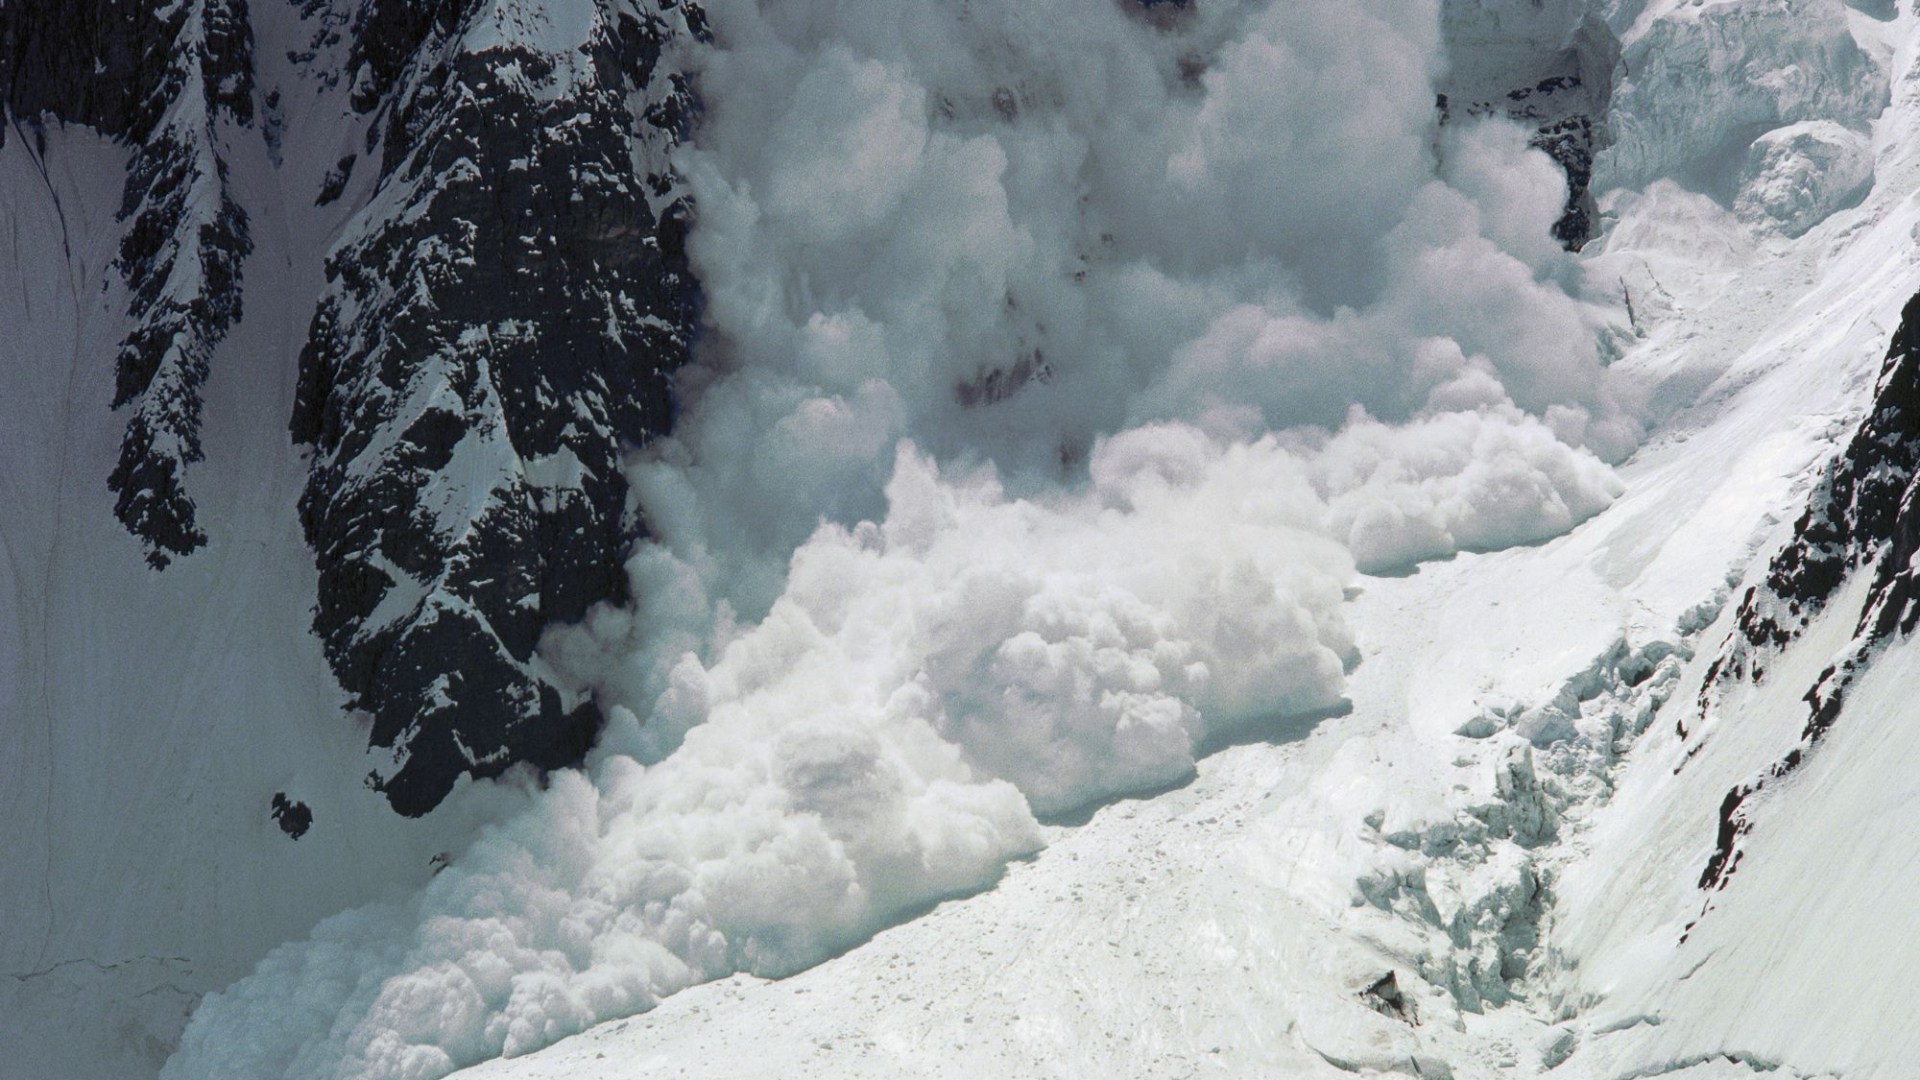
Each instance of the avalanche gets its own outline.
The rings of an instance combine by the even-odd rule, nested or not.
[[[1870,18],[1830,5],[1782,26],[1772,5],[1724,4],[1629,13],[1616,24],[1629,71],[1663,41],[1700,40],[1709,71],[1739,65],[1776,99],[1756,107],[1749,85],[1721,98],[1665,99],[1657,106],[1710,132],[1662,144],[1663,172],[1647,175],[1635,149],[1595,162],[1599,234],[1581,259],[1625,287],[1640,337],[1609,370],[1646,393],[1653,434],[1618,470],[1624,493],[1572,533],[1544,544],[1426,564],[1411,576],[1365,577],[1344,613],[1360,655],[1347,683],[1348,714],[1273,726],[1202,759],[1191,784],[1046,828],[1047,847],[984,894],[953,902],[795,977],[714,982],[524,1059],[496,1062],[461,1076],[1329,1075],[1399,1072],[1430,1076],[1905,1076],[1917,1050],[1891,986],[1916,959],[1903,908],[1915,852],[1896,822],[1912,800],[1902,776],[1915,753],[1897,696],[1912,649],[1877,637],[1850,654],[1865,580],[1836,595],[1791,645],[1758,648],[1750,681],[1724,684],[1703,717],[1703,688],[1745,644],[1741,598],[1766,576],[1865,411],[1907,407],[1902,379],[1875,387],[1917,277],[1912,17]],[[1838,652],[1864,665],[1837,720],[1799,769],[1753,800],[1740,868],[1726,888],[1701,889],[1725,795],[1804,747],[1808,694]],[[1779,154],[1828,122],[1847,133],[1798,152],[1799,193],[1781,201]],[[1755,138],[1746,163],[1715,134],[1758,113],[1781,134]],[[1617,86],[1609,117],[1625,130],[1648,90]],[[1871,191],[1855,157],[1818,149],[1854,140],[1870,151]],[[1733,186],[1687,189],[1703,169]],[[1864,564],[1889,555],[1862,538]]]
[[[229,111],[165,113],[205,192],[146,227],[116,215],[142,152],[84,97],[11,100],[0,193],[14,224],[0,313],[23,357],[0,377],[5,454],[5,820],[29,853],[8,865],[0,1035],[30,1076],[323,1077],[1262,1075],[1899,1077],[1920,1048],[1886,988],[1917,958],[1905,932],[1904,726],[1908,353],[1920,168],[1914,14],[1863,0],[1450,0],[753,3],[505,0],[418,12],[379,0],[185,5],[184,84]],[[199,540],[174,546],[113,527],[114,377],[88,358],[147,331],[139,277],[118,270],[130,227],[216,243],[192,212],[245,225],[210,300],[151,397],[200,425],[176,469]],[[252,82],[215,78],[236,44],[245,25]]]

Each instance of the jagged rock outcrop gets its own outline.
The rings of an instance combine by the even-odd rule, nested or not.
[[[241,269],[251,249],[247,215],[229,193],[221,140],[226,129],[251,123],[254,113],[252,37],[246,0],[196,0],[169,6],[111,0],[86,0],[72,5],[14,4],[0,6],[0,87],[12,131],[35,142],[36,158],[45,162],[44,124],[49,120],[92,127],[133,148],[118,215],[128,225],[113,266],[125,283],[130,329],[116,353],[113,407],[128,414],[119,459],[109,478],[118,518],[141,543],[155,569],[207,542],[184,482],[188,465],[201,460],[202,391],[214,349],[241,315]]]
[[[343,221],[318,298],[275,296],[271,303],[316,304],[300,365],[291,437],[312,452],[299,512],[321,574],[313,626],[354,706],[372,716],[371,743],[392,753],[374,779],[405,814],[430,810],[462,774],[494,775],[521,761],[548,768],[578,761],[599,724],[591,703],[563,702],[533,655],[542,627],[624,594],[621,554],[636,530],[618,458],[672,423],[671,374],[687,357],[698,303],[683,251],[690,209],[666,163],[666,150],[686,134],[696,105],[682,54],[707,33],[703,11],[684,0],[599,0],[563,8],[448,0],[301,0],[296,13],[306,47],[285,50],[294,75],[318,85],[356,145],[301,203],[273,210]],[[251,219],[229,185],[229,151],[257,138],[280,168],[279,86],[258,85],[249,0],[187,0],[173,5],[83,0],[75,4],[0,3],[0,86],[8,122],[0,138],[21,138],[44,164],[49,124],[88,126],[130,148],[112,276],[123,284],[128,330],[115,356],[112,406],[127,415],[119,459],[110,476],[118,516],[157,569],[209,542],[190,490],[189,467],[202,459],[203,390],[216,347],[241,317]]]
[[[1871,575],[1850,644],[1805,693],[1809,716],[1797,744],[1772,765],[1728,791],[1721,804],[1714,849],[1698,881],[1704,891],[1724,888],[1739,865],[1740,839],[1754,828],[1747,800],[1767,785],[1798,770],[1840,717],[1848,690],[1879,649],[1898,636],[1910,635],[1920,621],[1920,584],[1913,562],[1920,549],[1920,328],[1920,294],[1907,303],[1890,346],[1869,414],[1846,446],[1828,466],[1794,528],[1793,537],[1771,561],[1764,581],[1745,592],[1735,627],[1707,675],[1698,704],[1703,716],[1732,681],[1765,679],[1767,659],[1798,639],[1815,617],[1825,612],[1851,577],[1860,572]]]
[[[1517,5],[1497,0],[1443,0],[1440,19],[1452,67],[1439,84],[1438,119],[1441,125],[1487,117],[1500,117],[1530,129],[1529,145],[1552,158],[1566,176],[1567,196],[1561,216],[1552,227],[1553,236],[1568,250],[1578,250],[1593,235],[1597,211],[1591,191],[1595,158],[1609,143],[1608,123],[1620,46],[1615,34],[1589,3],[1565,0]]]
[[[1567,197],[1562,215],[1551,228],[1552,235],[1569,251],[1578,251],[1593,234],[1594,203],[1590,190],[1594,157],[1599,145],[1595,118],[1604,113],[1604,93],[1596,100],[1570,52],[1568,72],[1546,76],[1532,85],[1512,88],[1493,100],[1456,101],[1444,92],[1435,102],[1443,125],[1460,117],[1500,116],[1533,129],[1528,145],[1549,155],[1566,176]]]
[[[548,769],[578,761],[600,722],[592,703],[568,703],[543,676],[534,649],[545,625],[579,618],[595,601],[624,599],[621,553],[635,533],[618,459],[672,423],[671,374],[687,357],[698,300],[682,253],[689,208],[665,162],[665,150],[685,134],[694,105],[690,80],[673,66],[674,51],[705,34],[704,15],[693,3],[598,2],[584,40],[572,46],[540,10],[447,1],[431,4],[370,2],[343,20],[310,3],[321,37],[348,35],[351,107],[369,118],[362,169],[378,170],[369,196],[326,261],[326,283],[302,354],[292,437],[312,448],[311,473],[299,507],[321,576],[314,627],[354,705],[372,716],[372,744],[392,750],[392,768],[370,778],[407,815],[432,809],[461,775],[494,776],[520,761]]]

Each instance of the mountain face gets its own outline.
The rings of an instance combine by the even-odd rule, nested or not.
[[[1453,129],[1504,118],[1566,178],[1551,238],[1580,257],[1555,273],[1617,284],[1634,332],[1613,364],[1652,417],[1618,503],[1563,536],[1440,560],[1330,590],[1357,630],[1340,707],[1207,746],[1190,784],[1047,820],[1044,851],[939,893],[960,898],[790,980],[690,983],[741,969],[688,910],[814,931],[809,914],[891,886],[739,869],[738,820],[668,838],[721,887],[689,887],[669,868],[634,886],[632,851],[614,850],[586,881],[620,880],[669,952],[615,958],[685,994],[489,1076],[617,1076],[630,1060],[728,1076],[744,1061],[816,1062],[833,1075],[1101,1073],[1524,1076],[1904,1076],[1897,996],[1853,994],[1912,965],[1902,820],[1914,751],[1901,696],[1920,614],[1920,296],[1912,296],[1920,142],[1911,47],[1920,14],[1869,0],[1448,0],[1435,4],[1447,60],[1412,103],[1442,159]],[[483,823],[510,822],[570,842],[627,808],[564,772],[538,817],[509,818],[530,792],[471,779],[578,765],[602,735],[603,713],[542,659],[542,635],[605,604],[636,606],[622,561],[648,531],[622,465],[679,423],[674,386],[706,316],[687,252],[696,212],[673,155],[698,133],[700,59],[721,45],[693,0],[0,0],[0,647],[0,820],[21,854],[0,873],[0,1050],[33,1077],[152,1075],[200,1003],[265,960],[263,984],[352,984],[348,955],[412,932],[366,904],[433,885],[456,906],[490,880],[461,858]],[[558,950],[522,949],[466,987],[445,958],[411,946],[386,1002],[428,1003],[529,1051],[619,1012],[598,952],[545,982]],[[769,831],[827,864],[845,853],[807,828],[872,818],[902,796],[887,752],[801,730],[766,739],[800,808]],[[849,62],[876,103],[871,138],[825,151],[783,134],[779,152],[822,160],[850,229],[884,203],[936,218],[952,206],[903,196],[919,108],[882,66]],[[1260,88],[1227,80],[1242,27],[1206,0],[1122,0],[1135,21],[1199,44],[1157,58],[1189,95]],[[930,143],[1069,139],[1039,122],[1066,77],[1022,70]],[[1074,684],[1073,637],[1027,637],[1024,717],[1044,727],[1055,690],[1106,706],[1158,688],[1160,669],[1102,661],[1138,683],[1119,695]],[[968,409],[1047,410],[1077,374],[1037,348],[950,389]],[[852,529],[810,581],[825,612],[858,561],[937,531],[952,476],[925,480],[923,517]],[[391,1075],[436,1075],[487,1055],[454,1039],[444,1060],[394,1012]],[[877,865],[904,877],[950,871],[892,836]],[[807,327],[859,343],[879,325],[851,307]],[[819,441],[866,437],[844,419],[854,390],[817,413]],[[273,949],[340,911],[303,968]],[[1140,469],[1178,481],[1197,459],[1145,448]],[[981,315],[962,274],[923,306]],[[713,686],[696,664],[667,701],[704,708]],[[984,846],[928,811],[901,832]],[[1013,36],[996,46],[1014,67],[1050,55]],[[1151,611],[1083,635],[1147,635]],[[1179,259],[1138,275],[1141,310]],[[806,102],[827,124],[846,103],[813,87]],[[1006,179],[975,163],[955,172],[991,190]],[[1100,310],[1145,337],[1186,334]],[[1526,477],[1481,488],[1491,513]],[[1451,393],[1483,393],[1465,366]]]
[[[693,105],[689,82],[662,61],[667,49],[705,33],[698,6],[667,3],[657,11],[611,3],[595,8],[591,36],[576,47],[541,50],[505,10],[484,5],[373,3],[341,23],[316,2],[305,10],[323,23],[313,58],[345,47],[352,110],[368,119],[363,151],[341,159],[320,201],[333,201],[348,184],[366,200],[327,259],[326,280],[301,357],[292,438],[314,450],[300,515],[321,574],[314,628],[354,706],[372,716],[371,743],[393,751],[394,770],[373,779],[401,813],[416,815],[435,807],[460,775],[494,776],[519,761],[550,769],[578,761],[598,730],[595,706],[565,703],[532,662],[542,627],[579,618],[593,602],[626,598],[620,552],[635,535],[618,458],[672,424],[671,372],[686,359],[698,302],[682,249],[689,211],[663,155],[686,131]]]
[[[1743,594],[1735,627],[1708,673],[1699,698],[1700,718],[1715,708],[1729,683],[1766,681],[1770,661],[1800,638],[1813,620],[1827,612],[1845,586],[1864,578],[1864,592],[1847,644],[1803,692],[1807,715],[1797,743],[1778,760],[1727,792],[1721,803],[1714,849],[1700,875],[1699,888],[1710,892],[1727,888],[1740,866],[1743,838],[1757,826],[1748,799],[1799,770],[1843,717],[1851,687],[1891,642],[1910,636],[1920,621],[1920,583],[1913,560],[1920,551],[1920,501],[1915,482],[1920,470],[1920,294],[1904,308],[1867,415],[1841,452],[1828,464],[1785,546],[1771,559],[1764,579]],[[1683,740],[1691,735],[1686,717],[1676,725]]]
[[[599,727],[592,704],[564,701],[533,660],[541,628],[626,596],[619,555],[637,533],[618,459],[672,424],[671,372],[686,360],[699,301],[683,253],[690,210],[664,154],[687,133],[695,102],[676,52],[707,33],[696,4],[608,2],[564,15],[585,29],[555,27],[560,14],[474,3],[301,4],[290,79],[333,89],[359,142],[299,204],[264,208],[273,216],[341,219],[317,298],[275,296],[268,302],[311,306],[289,434],[311,457],[299,513],[320,575],[312,626],[351,705],[371,717],[369,741],[391,758],[369,778],[404,815],[433,809],[462,775],[495,776],[518,762],[549,769],[578,761]],[[102,0],[79,7],[16,3],[0,7],[0,79],[11,132],[44,158],[47,124],[84,125],[130,148],[113,270],[123,290],[127,330],[114,358],[113,408],[126,417],[118,462],[108,478],[117,515],[157,572],[206,545],[189,473],[203,458],[203,392],[215,348],[244,313],[251,216],[228,182],[233,146],[252,139],[280,166],[280,140],[323,136],[280,128],[281,88],[256,85],[253,27],[245,0],[157,5]]]
[[[127,226],[113,267],[124,284],[130,327],[116,354],[113,408],[127,416],[118,462],[108,479],[119,521],[138,538],[156,570],[206,544],[185,480],[188,466],[203,459],[201,394],[213,350],[241,314],[243,263],[252,250],[247,215],[229,192],[222,141],[254,121],[253,43],[246,0],[164,6],[100,0],[76,5],[11,4],[0,10],[0,84],[14,137],[30,139],[44,160],[47,122],[84,125],[133,147],[117,216]]]

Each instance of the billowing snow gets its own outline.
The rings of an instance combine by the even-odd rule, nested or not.
[[[653,536],[628,563],[637,602],[551,636],[545,658],[613,717],[590,767],[535,791],[479,791],[411,833],[378,814],[303,622],[292,452],[263,430],[203,468],[206,509],[260,524],[152,585],[124,539],[86,530],[106,498],[47,460],[13,506],[62,493],[75,526],[0,526],[7,551],[44,551],[0,599],[52,582],[0,654],[14,712],[45,717],[44,750],[26,734],[19,775],[69,784],[88,741],[126,740],[150,691],[89,677],[144,654],[217,697],[162,706],[155,721],[215,725],[156,733],[111,767],[144,773],[153,747],[192,750],[157,790],[211,793],[136,838],[76,807],[135,808],[116,772],[8,808],[36,850],[81,847],[5,894],[50,929],[6,936],[10,973],[86,956],[139,959],[80,997],[131,996],[235,925],[196,988],[218,986],[282,939],[252,975],[201,1002],[167,1077],[434,1077],[505,1054],[473,1077],[1176,1075],[1732,1076],[1781,1065],[1792,1075],[1902,1076],[1898,976],[1912,964],[1897,889],[1915,845],[1879,822],[1902,811],[1901,659],[1854,706],[1877,711],[1776,800],[1819,807],[1755,842],[1752,869],[1681,946],[1720,795],[1798,732],[1799,704],[1759,690],[1685,768],[1662,711],[1693,697],[1732,590],[1778,542],[1812,472],[1862,408],[1897,312],[1915,286],[1910,14],[1886,21],[1830,0],[1536,4],[1374,2],[1168,5],[866,2],[715,7],[704,129],[682,164],[703,210],[693,244],[712,323],[680,430],[632,466]],[[1504,122],[1433,124],[1436,86],[1550,71],[1571,50],[1584,67],[1618,56],[1595,242],[1574,258],[1546,234],[1566,195],[1557,169]],[[481,813],[497,822],[417,891],[312,921],[426,872],[423,855]],[[200,915],[123,917],[89,885],[119,873]],[[122,1076],[173,1037],[189,988],[129,1046],[81,1067]],[[253,303],[224,349],[286,350],[272,305]],[[173,588],[219,607],[218,640],[154,628],[181,607]],[[266,798],[289,784],[319,822],[295,843],[265,817]],[[537,5],[496,5],[490,33],[575,33]],[[292,225],[256,262],[324,246]],[[81,687],[111,704],[36,705]],[[271,204],[266,167],[235,182]],[[70,555],[80,536],[130,550]],[[1808,927],[1859,928],[1842,949]],[[61,1005],[16,983],[40,1017]],[[244,656],[244,678],[201,657]]]
[[[1874,190],[1822,203],[1802,240],[1790,215],[1735,216],[1732,190],[1693,195],[1667,181],[1605,196],[1609,230],[1585,260],[1624,285],[1645,336],[1614,369],[1649,392],[1654,435],[1618,472],[1626,493],[1574,533],[1543,545],[1425,565],[1414,576],[1367,579],[1345,613],[1362,657],[1349,682],[1351,714],[1279,727],[1199,761],[1197,780],[1173,792],[1105,807],[1084,824],[1049,827],[1048,847],[985,894],[950,903],[808,972],[775,982],[740,977],[688,990],[647,1014],[605,1025],[542,1053],[460,1074],[490,1078],[676,1076],[1345,1075],[1355,1071],[1467,1077],[1903,1077],[1918,1052],[1896,988],[1917,957],[1906,912],[1918,851],[1907,828],[1914,744],[1899,696],[1913,650],[1897,644],[1852,699],[1850,727],[1772,801],[1737,884],[1709,899],[1696,886],[1724,791],[1793,745],[1805,720],[1804,687],[1851,632],[1854,608],[1843,601],[1767,685],[1730,699],[1696,755],[1673,732],[1726,628],[1726,600],[1780,543],[1813,474],[1860,413],[1901,306],[1919,281],[1911,236],[1920,216],[1908,195],[1920,178],[1908,92],[1873,131]],[[1385,1014],[1365,992],[1390,970],[1419,1024]],[[1834,130],[1798,121],[1755,145],[1755,161]],[[1857,28],[1900,43],[1893,70],[1908,71],[1911,15]],[[1834,175],[1814,180],[1840,191],[1860,181],[1840,157]]]
[[[737,969],[778,975],[821,960],[920,905],[983,886],[1043,842],[1036,818],[1187,779],[1201,750],[1280,718],[1340,710],[1354,653],[1344,594],[1356,557],[1370,570],[1552,537],[1601,509],[1622,490],[1606,464],[1636,443],[1641,424],[1602,362],[1627,329],[1623,305],[1546,235],[1565,202],[1564,179],[1517,127],[1463,121],[1434,137],[1433,76],[1444,67],[1438,5],[1198,8],[1169,30],[1106,0],[1043,14],[1026,5],[855,4],[832,10],[719,8],[700,86],[710,113],[682,167],[701,210],[691,249],[706,290],[712,338],[681,426],[634,467],[652,532],[629,566],[638,603],[556,636],[550,657],[617,718],[589,778],[567,777],[402,908],[348,913],[272,955],[256,976],[204,1002],[167,1075],[422,1076],[545,1043]]]

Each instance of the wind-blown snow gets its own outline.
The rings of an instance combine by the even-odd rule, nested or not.
[[[777,593],[788,555],[821,517],[848,522],[877,515],[896,439],[909,436],[935,456],[987,456],[1020,488],[1068,480],[1097,436],[1146,420],[1183,419],[1241,437],[1306,424],[1336,429],[1356,401],[1386,421],[1404,421],[1437,387],[1481,374],[1536,414],[1557,404],[1604,425],[1591,443],[1609,458],[1630,449],[1636,433],[1599,384],[1594,312],[1566,293],[1579,272],[1542,228],[1565,196],[1556,169],[1508,127],[1448,129],[1437,176],[1431,80],[1441,65],[1434,5],[1204,6],[1157,33],[1126,6],[1091,0],[1060,10],[1005,6],[847,5],[826,14],[781,7],[715,13],[723,43],[701,78],[711,111],[685,167],[702,211],[692,247],[715,328],[691,417],[640,471],[650,523],[674,554],[704,568],[744,615],[764,611]]]

